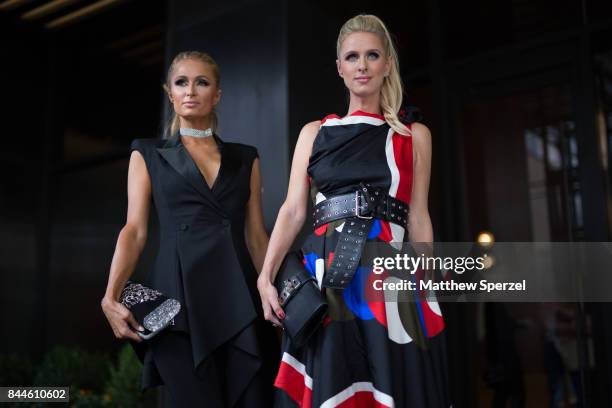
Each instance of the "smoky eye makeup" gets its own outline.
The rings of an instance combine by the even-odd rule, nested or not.
[[[378,52],[373,51],[368,53],[368,58],[374,60],[378,59],[380,55]]]
[[[356,59],[358,55],[357,54],[357,53],[352,52],[345,55],[345,60],[350,61],[352,61]]]
[[[183,77],[179,77],[174,80],[174,85],[179,86],[186,86],[189,82],[187,78]],[[210,85],[210,81],[204,77],[200,77],[200,78],[195,79],[196,84],[202,86],[208,86]]]
[[[181,77],[174,79],[174,85],[178,86],[182,86],[186,85],[187,81],[185,78]]]

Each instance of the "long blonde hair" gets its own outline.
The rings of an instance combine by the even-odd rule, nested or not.
[[[214,78],[218,88],[220,85],[220,76],[218,64],[216,62],[209,54],[197,51],[185,51],[176,55],[169,67],[166,79],[166,83],[162,85],[163,89],[169,94],[171,85],[171,78],[177,64],[181,61],[190,59],[199,61],[210,65],[212,68]],[[180,125],[180,121],[175,112],[165,131],[167,135],[172,136],[178,132]],[[214,107],[210,114],[211,116],[211,128],[216,133],[218,129],[218,118]]]
[[[386,26],[380,18],[374,15],[362,14],[354,17],[345,22],[340,31],[337,41],[337,54],[339,58],[341,46],[348,35],[357,32],[368,32],[378,35],[382,42],[386,56],[392,60],[391,67],[389,74],[384,80],[381,91],[380,106],[386,121],[394,131],[403,135],[411,135],[410,130],[398,119],[398,113],[402,104],[403,94],[403,87],[399,71],[399,62],[396,49],[390,34]]]

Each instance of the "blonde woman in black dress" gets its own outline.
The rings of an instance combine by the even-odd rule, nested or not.
[[[132,340],[144,364],[143,387],[165,384],[166,406],[219,408],[232,407],[270,407],[273,376],[278,353],[275,332],[264,321],[256,287],[257,271],[261,270],[268,242],[261,205],[261,185],[257,150],[253,146],[222,141],[216,133],[217,122],[214,109],[221,96],[218,66],[209,55],[197,52],[183,52],[175,58],[170,66],[165,88],[176,115],[171,126],[169,139],[137,139],[133,142],[128,175],[128,211],[126,224],[119,235],[102,308],[116,336]],[[145,284],[181,302],[182,308],[173,325],[145,343],[138,337],[139,324],[118,300],[121,291],[135,267],[147,237],[147,225],[151,202],[155,203],[160,227],[160,245],[155,265]]]

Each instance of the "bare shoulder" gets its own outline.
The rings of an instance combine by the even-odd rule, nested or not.
[[[431,132],[427,126],[419,122],[413,122],[411,126],[412,135],[414,143],[418,144],[423,145],[431,144]]]
[[[308,139],[309,138],[314,138],[318,132],[320,128],[321,121],[320,120],[316,120],[308,123],[304,125],[300,133],[300,136],[304,135],[303,136]]]
[[[304,125],[301,130],[297,142],[296,149],[303,150],[309,150],[313,144],[316,137],[319,131],[320,127],[320,121],[313,121]]]
[[[414,158],[415,163],[419,163],[424,160],[424,162],[428,162],[430,160],[432,153],[432,140],[431,133],[428,127],[420,122],[415,122],[411,124],[413,152]]]

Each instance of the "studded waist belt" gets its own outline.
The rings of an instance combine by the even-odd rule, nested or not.
[[[313,225],[315,229],[330,222],[341,219],[345,219],[345,224],[341,232],[334,252],[333,261],[323,279],[323,285],[330,288],[339,289],[346,288],[350,283],[358,266],[368,233],[375,218],[382,219],[406,227],[409,210],[409,205],[402,201],[390,196],[380,189],[361,183],[358,190],[354,192],[329,198],[317,204],[313,212]]]

